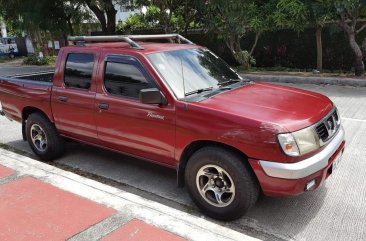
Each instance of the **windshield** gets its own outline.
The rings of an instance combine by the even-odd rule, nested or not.
[[[188,49],[155,53],[148,55],[148,58],[173,91],[177,98],[181,99],[185,97],[185,94],[194,92],[201,93],[205,90],[211,90],[218,89],[224,83],[229,83],[242,80],[240,76],[221,59],[205,48],[198,48],[196,49]]]

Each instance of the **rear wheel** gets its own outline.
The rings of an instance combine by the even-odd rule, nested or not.
[[[53,160],[61,156],[63,152],[64,148],[64,143],[63,139],[59,135],[54,125],[49,121],[47,117],[40,113],[32,113],[28,118],[26,122],[26,133],[28,142],[31,148],[36,155],[41,159],[47,161]]]
[[[209,216],[221,220],[232,220],[241,217],[248,209],[254,205],[258,198],[260,190],[257,180],[250,168],[249,164],[241,156],[236,153],[226,149],[217,147],[207,147],[199,150],[190,158],[186,168],[185,178],[188,189],[193,200],[200,209]]]

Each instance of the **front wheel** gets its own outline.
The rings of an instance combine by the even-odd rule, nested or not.
[[[59,135],[54,125],[43,115],[39,113],[32,113],[28,118],[26,122],[26,130],[27,140],[30,146],[33,151],[39,158],[43,160],[48,161],[55,159],[61,156],[63,152],[64,148],[64,143],[63,139]]]
[[[217,147],[207,147],[199,150],[190,158],[186,168],[185,178],[188,189],[193,200],[200,209],[209,216],[221,220],[232,220],[241,217],[248,209],[254,205],[258,198],[260,190],[257,180],[248,163],[238,154],[229,150]]]

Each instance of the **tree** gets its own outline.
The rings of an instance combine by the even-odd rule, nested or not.
[[[148,26],[152,25],[162,27],[165,33],[170,33],[175,30],[182,31],[186,34],[190,24],[194,22],[199,20],[200,12],[199,7],[203,5],[202,1],[198,0],[136,0],[136,7],[145,8],[147,9],[146,13],[136,15],[141,15],[141,18],[147,22],[144,23]]]
[[[338,17],[338,22],[342,29],[344,30],[348,37],[349,44],[355,55],[355,75],[360,76],[364,75],[364,70],[363,53],[360,46],[356,40],[356,36],[360,33],[366,28],[366,24],[361,21],[362,17],[366,17],[366,6],[364,1],[354,0],[336,0],[333,4],[334,10]]]
[[[259,38],[262,33],[271,29],[271,9],[273,6],[274,1],[238,0],[213,0],[207,2],[205,12],[205,19],[204,24],[210,31],[217,34],[220,38],[224,40],[228,48],[239,63],[248,62],[255,49]],[[256,34],[254,42],[250,51],[243,51],[241,47],[241,40],[250,30]],[[245,56],[245,60],[241,58]]]
[[[323,28],[328,24],[326,23],[332,22],[334,16],[332,12],[331,5],[330,7],[327,0],[319,0],[315,1],[309,0],[305,0],[304,2],[307,7],[308,11],[308,20],[310,27],[314,27],[315,28],[315,32],[317,49],[317,70],[322,72],[323,68],[323,53],[322,34]]]
[[[107,34],[111,34],[109,35],[115,34],[116,28],[116,16],[117,12],[115,8],[112,0],[81,0],[81,2],[87,5],[90,10],[94,13],[101,25],[102,31]],[[117,1],[122,4],[128,4],[126,3],[130,1]]]
[[[309,10],[310,24],[315,27],[316,31],[315,37],[316,35],[317,55],[317,70],[321,72],[323,69],[323,54],[322,33],[323,29],[326,24],[326,22],[332,19],[332,14],[329,8],[325,2],[326,1],[320,0],[316,1],[306,1]]]
[[[63,34],[74,34],[73,25],[81,23],[84,19],[88,18],[88,14],[82,10],[82,5],[75,0],[66,1],[58,0],[53,1],[41,0],[36,1],[26,0],[21,1],[17,0],[10,1],[4,0],[0,0],[0,4],[4,17],[11,26],[20,30],[33,31],[37,31],[41,30],[45,31],[49,31],[58,35]]]
[[[306,28],[315,28],[315,32],[317,49],[317,70],[322,71],[323,66],[322,62],[323,58],[322,41],[322,31],[327,22],[331,21],[334,16],[330,7],[327,0],[280,0],[277,5],[277,9],[275,14],[275,18],[276,22],[279,27],[291,29],[297,31],[302,31]]]
[[[204,24],[210,31],[218,35],[219,38],[223,39],[231,52],[235,57],[237,53],[242,52],[241,40],[251,27],[255,27],[258,33],[262,32],[261,26],[264,26],[262,16],[260,11],[260,2],[249,0],[242,0],[238,1],[232,0],[212,0],[207,3],[206,8],[205,20]],[[255,46],[256,43],[252,45]]]

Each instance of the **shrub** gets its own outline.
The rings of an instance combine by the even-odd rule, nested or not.
[[[0,56],[0,63],[4,63],[8,61],[10,59],[6,56],[2,56],[1,58]]]
[[[246,51],[241,51],[234,54],[235,59],[242,65],[244,69],[249,69],[254,65],[256,64],[256,61],[254,57],[250,55],[248,51],[244,50]]]
[[[23,60],[23,64],[30,65],[50,65],[54,63],[56,58],[55,56],[46,56],[42,58],[34,55],[30,55],[30,56],[24,58]]]

